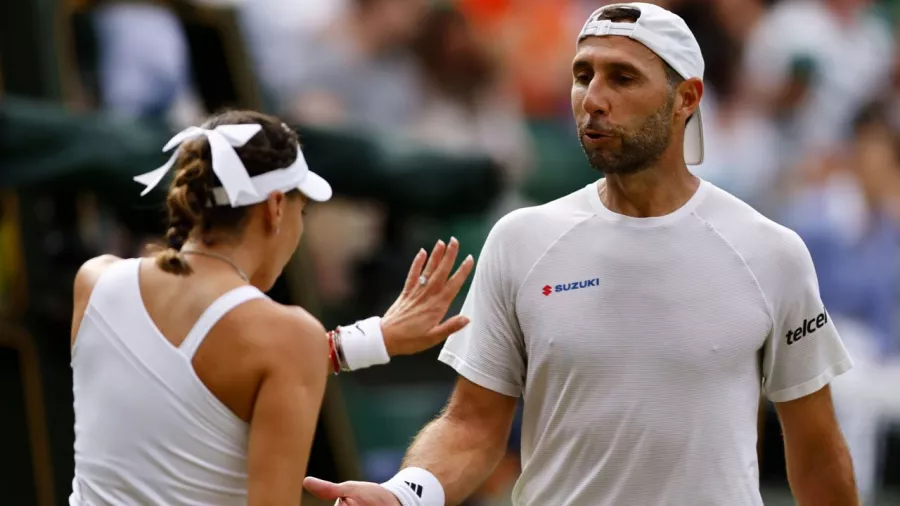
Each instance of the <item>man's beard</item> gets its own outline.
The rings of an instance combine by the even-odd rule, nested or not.
[[[627,131],[620,129],[614,129],[610,132],[621,141],[620,150],[616,151],[597,149],[588,149],[584,143],[584,132],[586,128],[601,130],[610,130],[597,124],[592,121],[586,125],[579,127],[579,140],[591,166],[595,169],[605,174],[632,174],[648,168],[651,164],[658,160],[669,144],[670,138],[671,115],[674,104],[674,94],[667,99],[665,106],[648,117],[636,131]]]

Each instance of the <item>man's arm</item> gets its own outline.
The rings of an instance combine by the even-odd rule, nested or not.
[[[455,390],[444,412],[420,432],[408,451],[402,467],[416,467],[428,470],[440,481],[444,489],[447,504],[458,504],[473,492],[493,471],[505,453],[515,411],[517,399],[481,387],[460,376]]]
[[[827,385],[814,393],[791,401],[775,403],[784,435],[788,478],[794,496],[799,506],[854,506],[860,504],[854,477],[851,458],[836,419],[829,386]]]
[[[456,370],[461,378],[443,414],[422,431],[408,452],[404,469],[383,485],[355,482],[335,484],[308,477],[304,483],[308,490],[322,499],[331,500],[343,497],[356,506],[440,506],[458,503],[474,490],[498,464],[507,443],[517,401],[523,390],[527,373],[525,340],[517,319],[515,301],[521,278],[532,264],[519,262],[517,270],[508,262],[517,253],[516,242],[508,237],[519,237],[522,229],[534,226],[528,215],[515,212],[497,222],[486,240],[472,284],[461,312],[471,323],[448,339],[438,359]]]
[[[505,452],[515,411],[517,399],[481,387],[460,376],[451,399],[442,414],[421,431],[408,451],[402,467],[406,470],[413,468],[424,469],[440,482],[443,493],[417,488],[412,495],[404,487],[422,487],[419,483],[407,483],[399,486],[402,493],[396,496],[384,486],[373,483],[357,482],[332,483],[307,477],[303,484],[309,492],[321,499],[330,500],[341,498],[350,499],[347,503],[361,506],[432,505],[437,503],[436,495],[445,497],[440,504],[455,505],[460,503],[484,481],[497,465]]]

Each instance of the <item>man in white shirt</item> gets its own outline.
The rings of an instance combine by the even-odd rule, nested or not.
[[[343,505],[458,505],[491,471],[503,454],[518,397],[523,397],[522,472],[511,497],[517,506],[709,505],[760,506],[756,417],[762,391],[776,405],[784,431],[789,480],[799,505],[858,505],[851,462],[834,416],[828,383],[853,365],[819,297],[816,275],[807,248],[795,233],[771,221],[731,195],[693,176],[686,167],[703,161],[700,104],[704,63],[695,39],[681,18],[658,6],[638,3],[607,6],[593,13],[580,34],[573,66],[572,104],[581,142],[592,166],[606,175],[605,179],[549,204],[515,211],[497,222],[484,247],[463,312],[473,323],[449,339],[440,357],[461,375],[444,414],[419,433],[396,477],[381,485],[356,482],[334,484],[308,477],[306,487],[325,499],[343,498]]]

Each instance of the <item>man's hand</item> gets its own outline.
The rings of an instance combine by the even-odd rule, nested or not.
[[[474,259],[469,255],[451,277],[450,274],[459,251],[458,241],[453,237],[448,245],[438,240],[429,258],[423,249],[416,256],[410,268],[403,290],[398,298],[381,319],[382,331],[389,356],[414,354],[432,347],[466,326],[469,321],[465,316],[457,315],[441,323],[449,307],[474,267]],[[426,281],[422,285],[420,279]]]
[[[317,498],[325,500],[336,500],[336,505],[347,506],[400,506],[399,500],[389,491],[380,485],[374,483],[349,481],[338,484],[310,477],[306,477],[303,483],[304,488]]]

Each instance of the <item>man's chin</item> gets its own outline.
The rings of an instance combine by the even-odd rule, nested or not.
[[[605,174],[612,173],[616,173],[619,165],[618,160],[611,153],[595,151],[589,151],[585,150],[589,164],[594,169]]]
[[[589,163],[593,169],[605,175],[625,175],[637,173],[647,168],[648,164],[642,164],[628,163],[613,157],[603,156],[598,156],[595,152],[587,156]]]

